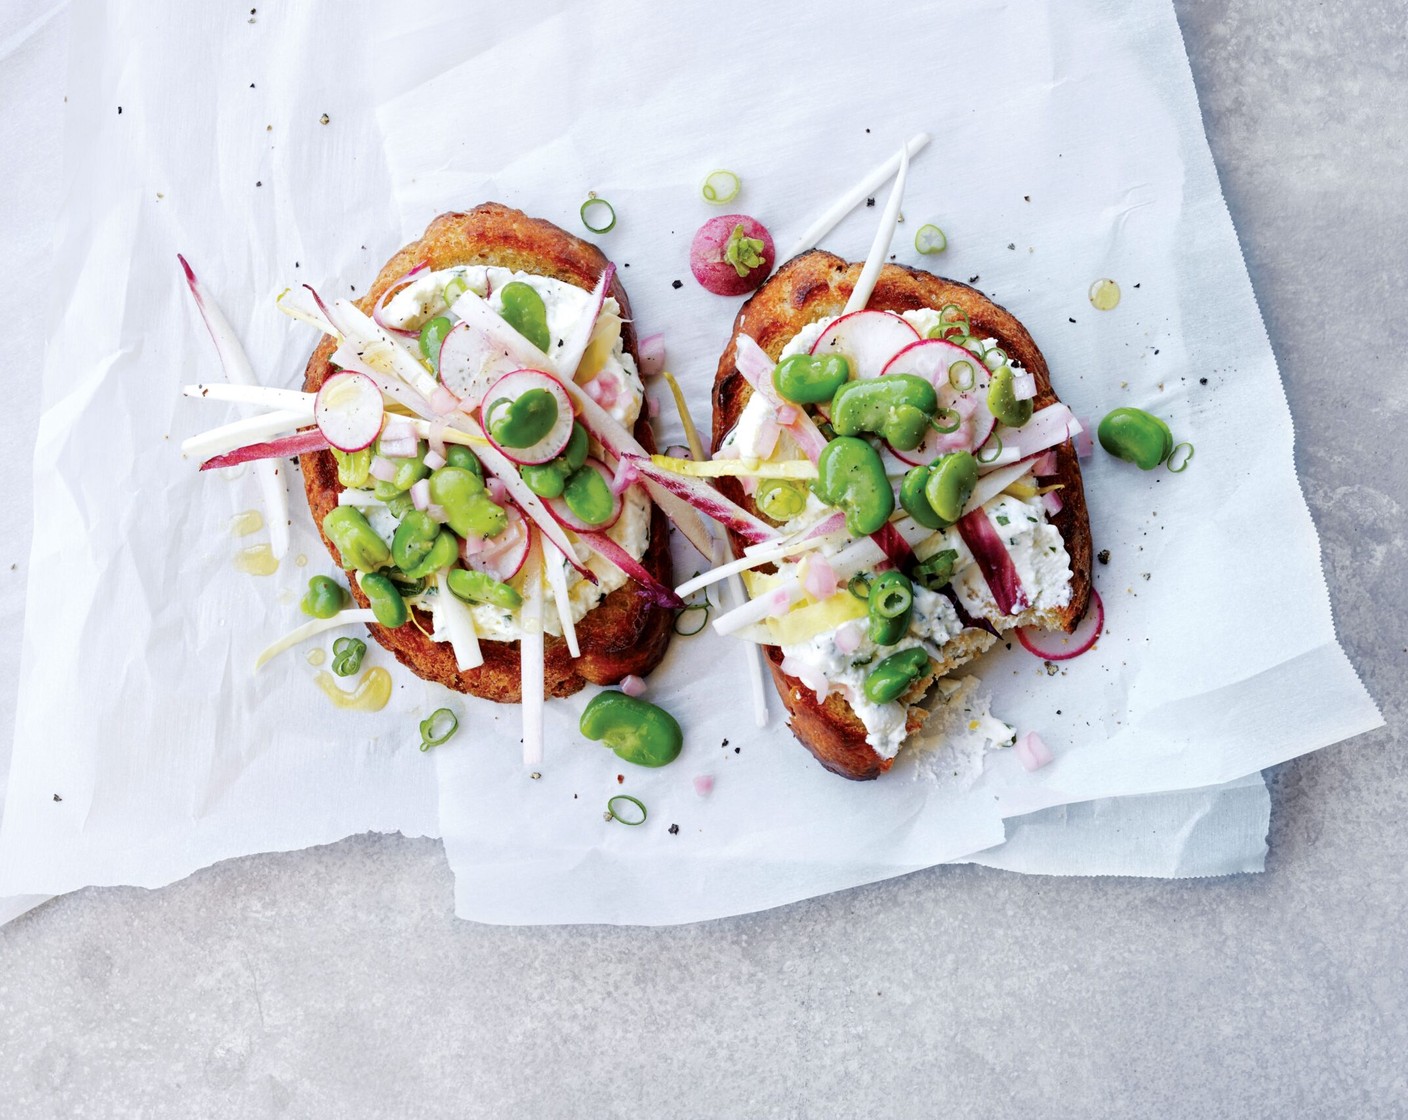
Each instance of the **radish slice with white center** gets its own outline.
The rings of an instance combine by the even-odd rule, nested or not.
[[[1028,651],[1045,660],[1054,662],[1068,660],[1086,652],[1094,646],[1103,630],[1105,614],[1102,599],[1092,586],[1086,614],[1073,632],[1027,627],[1017,629],[1016,634],[1019,641]]]
[[[560,455],[570,441],[574,419],[570,400],[561,382],[549,374],[536,370],[520,369],[501,378],[486,392],[481,410],[481,422],[486,434],[495,447],[515,463],[530,465],[545,463]],[[547,432],[528,446],[512,446],[495,437],[494,428],[519,399],[532,392],[547,393],[555,408],[555,418]]]
[[[882,376],[903,373],[922,377],[934,386],[941,408],[957,414],[959,424],[953,432],[942,433],[931,429],[918,449],[895,453],[899,458],[914,465],[930,463],[938,455],[960,450],[974,450],[987,440],[996,423],[986,404],[986,392],[991,373],[968,350],[944,340],[926,339],[914,343],[894,355],[882,371]],[[952,415],[941,413],[942,418],[952,423]]]
[[[473,547],[467,542],[461,546],[461,557],[468,568],[485,573],[502,582],[507,582],[521,570],[528,556],[531,541],[530,524],[514,506],[506,509],[508,524],[500,534],[483,542],[474,542]]]
[[[616,523],[620,516],[623,508],[623,500],[613,487],[614,475],[602,462],[590,457],[583,466],[594,470],[600,475],[613,499],[613,507],[607,520],[595,523],[588,523],[573,513],[564,497],[559,497],[548,500],[547,504],[554,517],[562,524],[575,532],[604,531]]]
[[[892,312],[863,310],[840,317],[823,330],[812,346],[811,353],[815,355],[841,354],[849,361],[852,378],[865,379],[879,376],[885,367],[896,354],[919,340],[918,332],[905,320]]]
[[[518,356],[496,345],[494,339],[474,324],[460,321],[446,336],[441,347],[438,365],[441,387],[469,405],[478,403],[489,386],[498,378],[523,367],[523,363]]]
[[[370,445],[381,431],[384,415],[384,402],[380,390],[370,378],[360,373],[337,373],[327,378],[319,390],[314,405],[315,422],[332,446],[345,452],[356,452]]]

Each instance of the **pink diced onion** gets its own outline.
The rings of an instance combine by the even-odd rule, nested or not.
[[[1094,444],[1090,433],[1091,429],[1088,418],[1078,416],[1077,421],[1081,427],[1081,431],[1075,435],[1075,442],[1078,458],[1083,459],[1089,458],[1093,453]]]
[[[825,674],[817,667],[785,655],[780,667],[783,673],[795,678],[817,695],[819,701],[824,699],[830,687]]]
[[[787,591],[780,588],[770,593],[768,617],[780,617],[789,611],[791,604],[791,597]]]
[[[439,385],[430,398],[430,403],[433,411],[438,415],[446,415],[456,410],[460,405],[460,400],[447,386]]]
[[[1032,373],[1024,371],[1014,373],[1013,384],[1014,397],[1018,400],[1030,400],[1035,398],[1037,391],[1036,381]]]
[[[639,697],[646,691],[645,681],[637,675],[631,674],[624,677],[619,684],[622,692],[631,697]]]
[[[413,458],[417,451],[417,442],[414,438],[406,440],[397,439],[393,440],[382,438],[378,445],[379,450],[382,455],[389,458]]]
[[[1055,449],[1049,449],[1036,457],[1033,461],[1032,468],[1035,475],[1039,477],[1051,476],[1057,473],[1057,458]]]
[[[381,482],[389,482],[395,477],[396,465],[386,458],[379,455],[373,457],[368,472],[371,477]]]
[[[835,572],[824,557],[814,553],[804,561],[805,571],[802,581],[802,586],[814,599],[821,600],[827,598],[835,592],[838,582]]]
[[[657,332],[640,339],[638,347],[640,359],[640,371],[643,376],[653,376],[663,371],[666,357],[663,333]]]
[[[433,519],[442,524],[448,523],[448,516],[446,510],[442,505],[432,503],[427,506],[426,511]]]
[[[382,440],[396,442],[408,440],[415,440],[416,434],[413,426],[409,420],[403,417],[393,415],[388,417],[381,434]]]
[[[429,479],[420,479],[413,484],[410,490],[410,494],[414,508],[420,511],[425,511],[430,504]]]
[[[428,451],[423,460],[426,467],[431,470],[436,470],[446,465],[447,461],[443,454],[434,450]]]
[[[501,479],[491,476],[486,483],[486,489],[489,497],[495,504],[503,506],[508,504],[508,493],[506,485]]]
[[[1054,761],[1054,755],[1038,734],[1028,731],[1017,739],[1014,746],[1018,759],[1026,770],[1035,771]]]
[[[853,653],[859,648],[861,640],[860,628],[852,623],[842,625],[836,632],[835,643],[837,650],[843,654]]]
[[[1063,502],[1058,492],[1051,491],[1041,495],[1043,508],[1048,516],[1053,516],[1060,513],[1063,507]]]
[[[713,775],[701,774],[695,776],[692,780],[693,787],[696,794],[701,797],[708,796],[714,788],[715,780]]]

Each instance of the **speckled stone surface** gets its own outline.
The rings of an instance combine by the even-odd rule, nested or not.
[[[1283,766],[1271,776],[1275,808],[1267,874],[1219,881],[1049,880],[966,867],[941,869],[752,917],[679,929],[496,929],[454,920],[449,872],[436,842],[361,837],[325,849],[232,861],[161,891],[90,890],[52,902],[0,930],[0,1116],[577,1117],[1391,1117],[1408,1115],[1408,844],[1403,730],[1408,647],[1404,542],[1408,470],[1397,450],[1408,413],[1408,187],[1408,14],[1400,1],[1290,6],[1268,0],[1178,3],[1211,143],[1283,373],[1298,429],[1297,462],[1319,528],[1341,640],[1384,710],[1388,729]]]

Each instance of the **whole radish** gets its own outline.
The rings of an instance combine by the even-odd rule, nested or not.
[[[757,220],[746,215],[734,214],[712,218],[701,227],[693,239],[690,255],[691,269],[697,281],[712,294],[728,296],[745,294],[759,287],[771,271],[775,261],[775,247],[770,234]]]

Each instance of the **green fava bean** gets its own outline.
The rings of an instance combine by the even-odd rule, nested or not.
[[[566,466],[568,475],[581,468],[585,463],[589,453],[589,436],[584,426],[578,422],[574,422],[568,444],[556,461],[560,461]]]
[[[930,477],[930,466],[919,465],[913,468],[906,473],[902,482],[899,495],[902,508],[921,526],[935,530],[947,527],[947,523],[934,512],[925,494],[925,489]]]
[[[409,458],[399,458],[390,460],[395,464],[395,473],[390,483],[400,491],[408,491],[417,481],[428,476],[430,472],[423,460],[428,451],[428,444],[419,444],[416,456]]]
[[[1020,428],[1028,422],[1033,414],[1033,403],[1032,399],[1018,400],[1015,395],[1015,375],[1010,366],[1004,364],[992,373],[987,393],[987,402],[989,410],[1000,423],[1012,428]]]
[[[498,535],[507,525],[506,511],[490,499],[480,478],[468,469],[448,465],[433,472],[429,479],[430,500],[444,509],[448,524],[461,537],[489,538]]]
[[[1107,452],[1144,470],[1152,470],[1166,460],[1173,447],[1173,437],[1167,424],[1161,419],[1141,409],[1130,407],[1121,407],[1110,412],[1099,423],[1097,433],[1100,444]]]
[[[910,374],[894,374],[883,377],[846,383],[839,388],[833,398],[831,420],[833,428],[840,436],[855,436],[865,432],[878,434],[897,450],[912,450],[920,445],[927,432],[929,419],[937,412],[938,402],[935,390],[927,380]]]
[[[939,457],[929,468],[929,476],[924,489],[925,499],[936,516],[949,526],[959,520],[978,480],[978,462],[969,451],[957,451]]]
[[[585,428],[579,423],[574,423],[567,447],[556,459],[541,465],[526,465],[520,468],[520,475],[534,493],[549,499],[561,497],[568,477],[583,466],[589,454],[589,438]]]
[[[850,378],[850,366],[846,358],[840,354],[818,355],[800,353],[789,356],[775,367],[772,374],[774,387],[785,400],[800,404],[818,404],[832,400],[835,394]]]
[[[906,693],[928,667],[929,659],[927,652],[920,646],[894,653],[880,662],[864,681],[863,689],[868,699],[875,703],[887,703],[897,700]]]
[[[521,281],[512,281],[501,290],[502,317],[517,331],[545,353],[550,349],[551,341],[544,301],[538,292],[531,286]]]
[[[477,456],[469,447],[457,444],[451,444],[446,447],[445,457],[447,465],[466,469],[472,471],[482,482],[483,478],[483,468]]]
[[[336,449],[331,449],[338,466],[338,483],[346,488],[364,488],[367,483],[373,450],[369,447],[356,452],[343,452]]]
[[[773,521],[784,522],[804,511],[806,503],[806,488],[801,483],[779,479],[763,479],[759,483],[754,496],[754,501],[759,510]]]
[[[660,767],[674,761],[680,753],[683,745],[683,734],[677,721],[667,712],[652,703],[612,690],[600,693],[589,702],[580,719],[580,731],[588,739],[602,741],[624,760],[645,767]]]
[[[447,578],[450,591],[459,598],[468,602],[489,604],[505,610],[513,610],[522,605],[521,594],[509,585],[494,579],[486,573],[456,568],[450,571]]]
[[[390,563],[390,551],[386,544],[376,533],[359,510],[350,506],[339,506],[328,513],[322,523],[323,532],[337,549],[345,568],[354,568],[362,572],[371,572]]]
[[[407,574],[419,566],[431,550],[441,530],[439,522],[425,512],[412,509],[403,515],[394,533],[391,548],[392,560],[396,567]]]
[[[615,501],[610,488],[602,474],[592,467],[586,466],[574,472],[565,484],[563,499],[573,515],[588,525],[600,525],[609,520],[615,508]]]
[[[422,354],[431,367],[438,372],[438,364],[441,347],[453,324],[447,316],[435,316],[427,321],[420,330],[419,347]]]
[[[812,484],[812,489],[822,501],[844,511],[846,527],[853,536],[862,537],[877,531],[887,522],[894,508],[894,496],[878,451],[863,439],[840,436],[827,444],[818,458],[818,477]]]
[[[389,628],[396,628],[406,623],[410,615],[403,598],[390,578],[380,573],[372,573],[361,576],[360,586],[378,623]]]
[[[899,571],[887,571],[876,578],[871,584],[868,598],[869,638],[879,645],[893,645],[903,638],[908,630],[912,612],[913,593],[911,581]]]
[[[419,583],[444,568],[448,568],[459,560],[459,544],[453,533],[447,530],[441,530],[435,538],[429,550],[418,566],[410,569],[403,569],[404,576]]]
[[[300,604],[301,609],[304,613],[316,618],[324,619],[333,617],[341,611],[347,600],[347,594],[341,585],[330,577],[323,575],[315,575],[309,581],[308,589]]]
[[[386,507],[398,521],[414,508],[414,501],[408,493],[400,493],[384,501]]]
[[[557,400],[547,389],[530,389],[513,399],[499,398],[489,404],[484,413],[490,418],[489,431],[496,443],[506,448],[527,448],[543,439],[557,422],[559,409]]]

